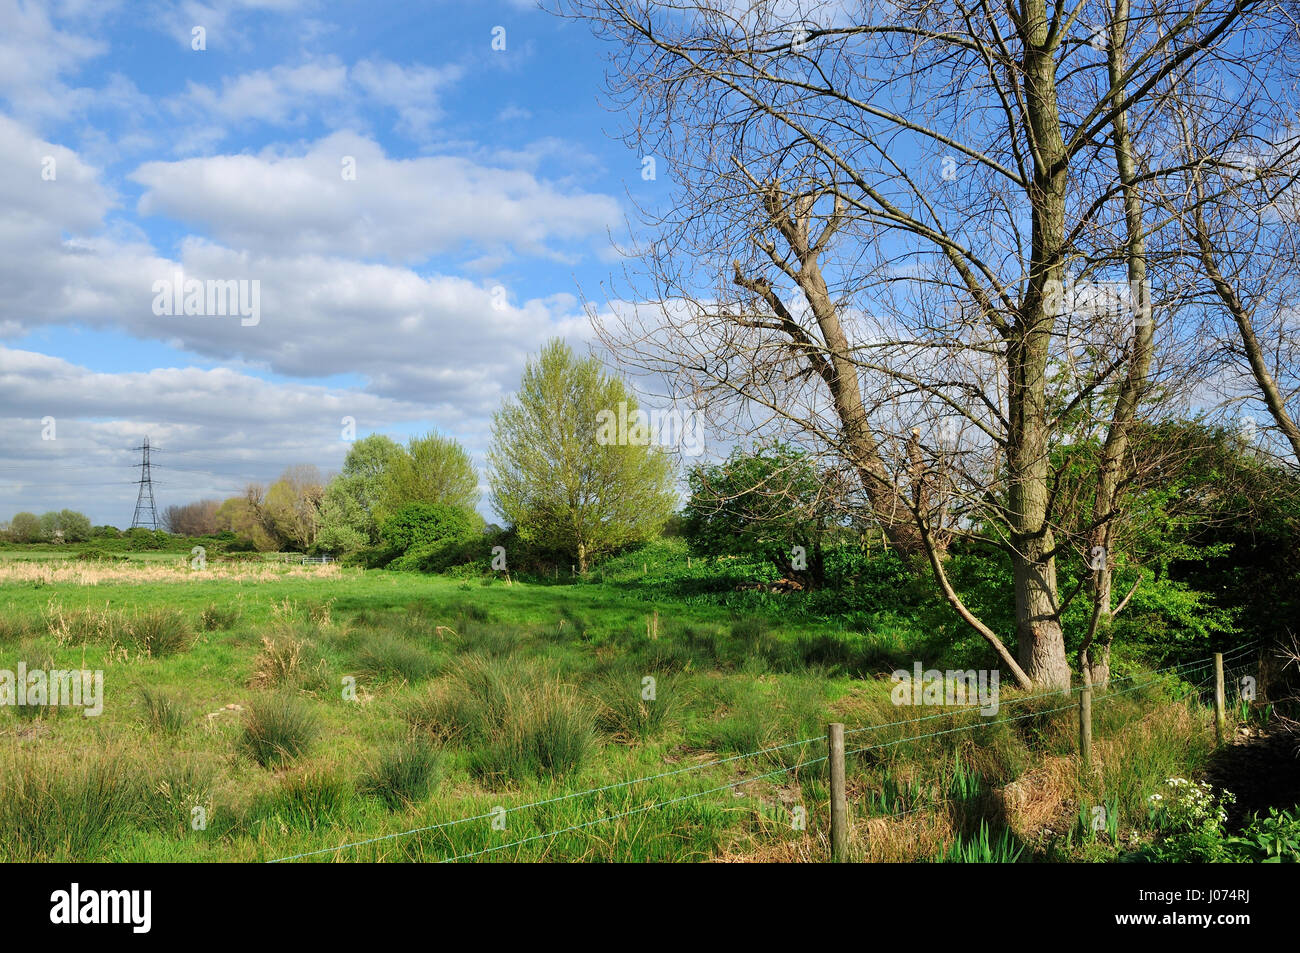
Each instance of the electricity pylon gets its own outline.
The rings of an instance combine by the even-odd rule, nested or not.
[[[157,517],[151,476],[150,443],[146,436],[142,446],[131,449],[143,451],[142,463],[134,465],[142,469],[141,478],[137,481],[140,487],[131,528],[146,527],[157,531]]]

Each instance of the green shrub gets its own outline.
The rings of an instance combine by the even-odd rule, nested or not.
[[[434,558],[441,547],[456,544],[472,539],[478,530],[479,520],[476,514],[459,507],[438,503],[414,502],[399,507],[384,520],[380,527],[380,536],[383,543],[390,551],[403,554],[390,568],[417,570],[422,562]]]
[[[74,559],[81,562],[122,562],[129,561],[129,557],[122,554],[115,554],[99,549],[89,549],[77,553]]]
[[[1300,863],[1300,810],[1295,809],[1283,811],[1271,807],[1266,817],[1254,817],[1240,836],[1228,838],[1225,844],[1228,853],[1234,861],[1242,862],[1289,863]]]

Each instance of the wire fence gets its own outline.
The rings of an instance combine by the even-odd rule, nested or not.
[[[351,849],[454,828],[477,821],[496,820],[504,816],[667,779],[827,741],[822,734],[649,775],[549,797],[508,808],[498,807],[483,813],[276,858],[269,863],[282,863],[334,854]],[[442,863],[462,861],[583,830],[595,826],[733,790],[747,784],[782,776],[830,760],[827,754],[701,790],[626,810],[591,818],[584,822],[444,858]],[[1079,688],[1024,695],[999,704],[999,710],[1047,698],[1077,698],[1069,703],[1006,717],[981,717],[971,723],[920,734],[905,734],[894,739],[846,750],[845,757],[1011,722],[1054,715],[1068,710],[1077,712]],[[1177,678],[1185,682],[1200,678],[1193,686],[1198,694],[1216,678],[1214,657],[1108,680],[1106,692],[1091,699],[1094,704]],[[924,722],[980,713],[978,703],[924,716],[844,729],[845,736],[896,728],[901,730]],[[1239,664],[1254,650],[1254,641],[1222,654],[1225,685],[1230,675],[1240,675],[1254,667],[1254,663]],[[953,799],[945,798],[893,815],[874,815],[873,819],[903,816]],[[1123,689],[1112,687],[1146,676],[1143,680]],[[1229,669],[1229,660],[1238,664]]]

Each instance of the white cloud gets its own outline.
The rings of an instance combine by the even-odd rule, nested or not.
[[[185,98],[186,104],[229,122],[251,119],[274,124],[283,124],[303,119],[302,111],[343,95],[347,87],[347,68],[332,59],[295,66],[279,65],[271,69],[249,72],[223,81],[220,91],[190,82]]]
[[[70,115],[83,105],[90,91],[70,88],[63,80],[67,75],[76,73],[84,64],[107,51],[107,44],[98,38],[74,33],[56,26],[43,6],[32,3],[21,3],[16,0],[0,0],[0,96],[8,100],[14,112],[26,118]]]
[[[238,125],[255,122],[279,126],[298,125],[317,118],[334,127],[368,125],[380,110],[391,110],[395,115],[394,129],[413,140],[427,140],[437,120],[443,116],[442,96],[463,74],[463,68],[455,64],[432,66],[425,64],[404,65],[381,59],[363,59],[350,68],[333,56],[307,60],[296,65],[285,64],[224,77],[218,86],[189,82],[185,92],[168,100],[165,107],[177,120],[195,128],[187,136],[198,143],[178,143],[177,152],[226,138]]]
[[[362,60],[351,69],[351,80],[373,102],[392,108],[399,114],[398,131],[412,138],[421,139],[427,136],[432,125],[443,114],[439,102],[442,90],[459,79],[463,73],[462,67],[454,65],[435,67],[420,65],[405,67],[393,62]]]
[[[507,248],[533,255],[549,254],[551,242],[598,236],[619,220],[619,204],[609,196],[557,188],[526,169],[493,168],[454,155],[392,160],[374,141],[346,131],[321,139],[300,155],[278,152],[145,163],[130,176],[145,187],[138,210],[144,216],[163,215],[204,229],[219,241],[255,252],[333,254],[407,262],[425,261],[431,255],[477,247],[495,250]],[[355,159],[356,180],[343,179],[344,157]]]
[[[148,434],[153,445],[163,448],[154,474],[159,507],[205,497],[236,496],[247,481],[269,482],[290,463],[311,462],[327,470],[339,466],[349,445],[342,439],[341,418],[354,417],[360,434],[404,421],[427,421],[428,409],[415,403],[388,400],[349,389],[339,390],[294,383],[270,382],[228,369],[168,368],[126,373],[100,373],[45,354],[0,347],[0,444],[7,449],[0,464],[0,521],[21,509],[42,510],[67,507],[87,511],[96,522],[128,523],[135,494],[133,465],[139,457],[129,450]],[[54,439],[50,441],[42,418],[54,418]]]
[[[9,339],[48,325],[80,325],[160,341],[216,361],[242,361],[293,377],[359,376],[372,394],[415,402],[451,420],[482,419],[517,382],[524,358],[551,335],[584,336],[588,324],[569,296],[530,300],[493,296],[493,284],[445,274],[420,274],[405,266],[357,261],[363,251],[416,255],[455,239],[456,222],[439,222],[435,190],[404,191],[408,166],[364,153],[365,142],[349,142],[361,159],[361,174],[378,176],[371,208],[351,204],[340,214],[335,202],[313,200],[311,163],[285,167],[255,159],[230,181],[222,180],[223,161],[197,162],[181,180],[201,192],[198,216],[240,199],[242,189],[253,190],[221,230],[248,240],[242,248],[194,237],[182,241],[176,258],[160,255],[134,227],[106,227],[115,197],[74,153],[33,136],[18,123],[0,119],[0,163],[31,174],[0,178],[0,292],[6,305],[0,331]],[[236,317],[154,315],[154,282],[172,279],[179,268],[185,278],[259,280],[261,289],[261,323],[248,328]],[[429,201],[434,221],[404,214],[412,200]],[[54,182],[40,181],[40,159],[53,154],[58,172]],[[506,176],[543,196],[550,194],[524,172]],[[359,227],[353,219],[367,215],[405,225]],[[502,219],[524,233],[532,227],[520,211]],[[537,223],[539,237],[556,223]],[[178,184],[174,196],[178,202],[187,194]],[[264,234],[241,234],[261,226]]]

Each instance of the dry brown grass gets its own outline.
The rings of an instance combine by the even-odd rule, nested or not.
[[[107,584],[160,583],[197,583],[219,579],[225,581],[268,582],[297,577],[328,578],[340,576],[342,571],[337,564],[321,564],[288,566],[272,564],[259,565],[210,563],[204,571],[192,571],[186,559],[180,559],[175,563],[120,563],[104,566],[76,562],[69,560],[36,561],[18,560],[0,561],[0,584],[70,584],[89,586]]]
[[[1077,776],[1079,762],[1073,757],[1049,756],[1017,779],[996,792],[1001,810],[1012,832],[1022,839],[1030,839],[1068,811],[1068,805],[1078,794]],[[1099,756],[1094,745],[1094,763]]]

